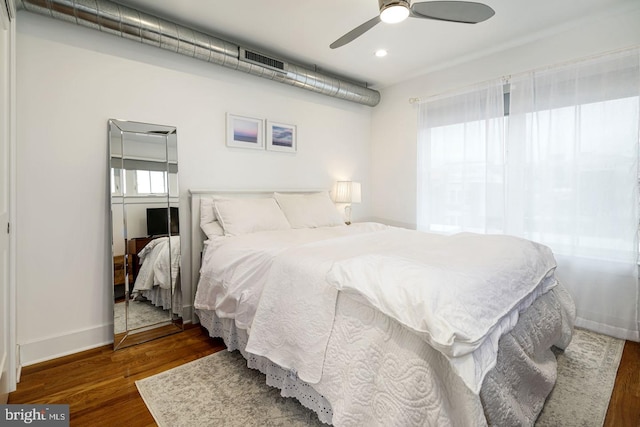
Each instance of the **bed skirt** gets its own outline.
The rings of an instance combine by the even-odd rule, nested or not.
[[[149,290],[144,290],[138,291],[155,306],[167,310],[172,309],[172,313],[182,317],[182,298],[180,290],[176,290],[172,296],[169,289],[162,288],[158,286],[154,286],[154,288]]]
[[[266,376],[266,384],[281,390],[281,395],[285,397],[294,397],[304,406],[316,412],[320,420],[327,424],[332,424],[332,413],[331,406],[328,401],[307,383],[301,380],[292,372],[284,369],[264,357],[254,355],[245,351],[248,338],[246,330],[237,328],[233,319],[219,318],[213,311],[201,310],[196,310],[201,325],[205,327],[212,337],[218,337],[223,339],[228,351],[239,350],[247,362],[247,367],[258,370]]]
[[[550,347],[566,348],[570,341],[575,311],[570,297],[563,287],[559,286],[541,297],[522,313],[516,327],[500,339],[497,366],[487,374],[479,395],[473,394],[447,366],[444,358],[424,342],[408,336],[407,330],[387,317],[366,307],[351,298],[338,298],[334,333],[328,349],[323,380],[312,386],[298,378],[295,373],[284,369],[267,359],[245,352],[248,336],[246,330],[237,328],[233,320],[218,318],[213,311],[195,310],[201,322],[212,337],[221,337],[230,351],[239,350],[247,360],[247,366],[266,374],[266,384],[280,389],[283,396],[296,398],[301,404],[317,413],[320,420],[326,424],[403,426],[414,425],[510,425],[533,426],[556,379],[556,359]],[[412,370],[423,373],[398,388],[399,379]],[[400,402],[407,402],[407,390],[411,390],[411,401],[421,404],[404,407]],[[371,379],[371,375],[386,377],[386,384]],[[354,336],[349,330],[350,324],[357,324],[358,334]]]

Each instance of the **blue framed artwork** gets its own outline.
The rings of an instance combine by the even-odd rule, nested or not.
[[[267,150],[285,152],[291,152],[295,153],[297,150],[297,143],[296,126],[272,121],[267,121],[266,138]]]

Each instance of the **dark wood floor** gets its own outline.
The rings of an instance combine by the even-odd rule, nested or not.
[[[156,426],[155,421],[147,409],[135,386],[135,381],[164,371],[215,352],[225,348],[222,341],[210,338],[200,327],[192,327],[180,333],[136,346],[114,351],[110,345],[30,366],[23,368],[20,381],[16,391],[10,394],[9,403],[27,403],[70,404],[70,425],[79,427],[88,426]]]
[[[640,427],[640,343],[627,341],[624,350],[620,365],[618,371],[615,384],[604,425],[606,427]]]
[[[137,391],[135,381],[172,368],[223,349],[224,345],[220,340],[212,339],[199,327],[191,327],[184,332],[143,344],[114,352],[109,345],[24,368],[17,391],[9,395],[9,403],[70,404],[71,427],[93,426],[156,426],[155,422]],[[624,351],[605,423],[605,427],[640,427],[640,344],[627,341]]]

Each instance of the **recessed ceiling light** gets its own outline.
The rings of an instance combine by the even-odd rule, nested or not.
[[[384,49],[380,49],[375,52],[375,56],[379,57],[383,57],[387,55],[388,52]]]

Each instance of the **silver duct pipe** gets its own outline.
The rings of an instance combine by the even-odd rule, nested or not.
[[[108,0],[16,0],[18,6],[25,10],[49,16],[143,43],[247,73],[333,97],[374,107],[379,103],[380,95],[377,91],[311,70],[246,49],[232,43]]]

